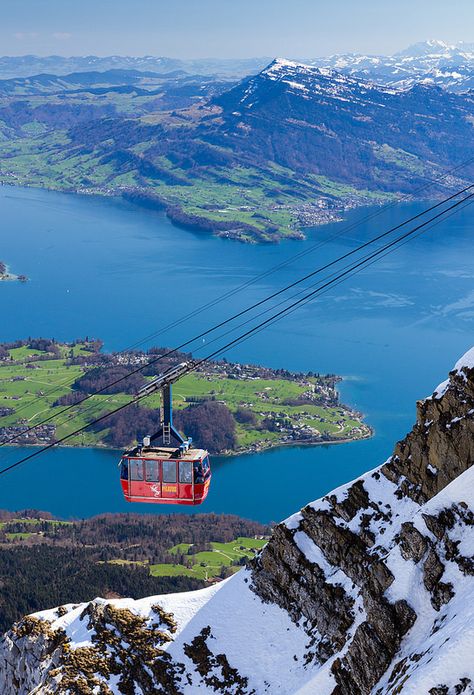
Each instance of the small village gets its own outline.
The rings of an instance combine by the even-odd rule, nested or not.
[[[20,446],[31,445],[44,445],[54,442],[56,429],[55,425],[51,424],[46,424],[40,425],[31,431],[31,424],[26,420],[23,419],[18,421],[18,424],[10,426],[0,427],[0,444],[7,444],[10,440],[14,438],[15,444]]]

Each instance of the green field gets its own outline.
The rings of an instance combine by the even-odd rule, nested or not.
[[[212,550],[192,553],[192,544],[182,543],[170,549],[170,554],[186,555],[189,559],[188,564],[162,564],[150,565],[150,573],[155,576],[187,576],[207,580],[220,575],[224,566],[230,572],[236,572],[244,561],[250,558],[267,543],[266,539],[258,539],[238,537],[234,541],[227,543],[210,542]]]
[[[0,407],[15,408],[15,413],[0,418],[0,428],[21,422],[29,427],[63,410],[64,406],[52,406],[59,397],[71,392],[71,384],[85,371],[81,367],[67,364],[68,349],[65,345],[61,350],[64,356],[60,359],[48,359],[41,362],[38,358],[46,355],[37,350],[30,350],[26,347],[14,349],[9,352],[15,362],[0,362]],[[85,425],[91,420],[115,406],[130,399],[123,393],[112,396],[98,395],[90,399],[85,406],[74,409],[53,424],[57,424],[56,437],[59,438]],[[82,433],[79,439],[72,440],[71,444],[90,445],[100,443],[100,436],[92,433]],[[76,349],[76,354],[82,349],[80,347]]]
[[[151,564],[146,560],[132,560],[118,557],[106,561],[110,564],[117,565],[137,565],[148,567],[150,575],[163,577],[186,576],[206,581],[223,575],[227,576],[237,571],[247,560],[252,558],[267,542],[267,538],[238,537],[230,542],[210,542],[207,550],[195,552],[193,544],[189,543],[181,543],[166,550],[170,557],[176,556],[179,562],[173,563]],[[31,542],[43,538],[46,530],[49,534],[55,527],[74,524],[65,521],[19,517],[0,522],[0,530],[7,542],[16,544],[26,541]]]

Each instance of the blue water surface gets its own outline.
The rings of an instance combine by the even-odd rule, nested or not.
[[[295,369],[343,374],[342,399],[363,412],[376,431],[370,441],[319,447],[286,447],[255,455],[214,458],[212,492],[199,510],[232,513],[266,522],[282,518],[336,486],[383,462],[414,422],[416,400],[432,392],[461,354],[474,344],[474,263],[472,250],[474,210],[467,208],[306,306],[225,353],[228,359]],[[120,200],[94,198],[36,190],[0,187],[1,242],[0,257],[16,272],[30,276],[28,284],[0,283],[0,341],[41,335],[67,341],[85,335],[102,337],[108,350],[121,350],[258,275],[329,238],[328,242],[215,306],[143,344],[176,345],[403,220],[423,210],[424,204],[406,204],[383,210],[365,209],[351,212],[345,222],[308,230],[308,240],[260,246],[242,244],[176,228],[162,214],[134,207]],[[134,511],[160,513],[187,510],[127,504],[122,498],[117,476],[118,451],[61,448],[47,452],[0,479],[0,509],[40,508],[65,517],[84,517],[103,512]],[[0,453],[2,468],[32,450],[2,447]],[[202,356],[212,351],[211,336],[196,344]]]

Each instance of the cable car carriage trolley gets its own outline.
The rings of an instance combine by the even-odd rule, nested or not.
[[[190,505],[200,505],[207,496],[211,479],[211,474],[208,451],[192,448],[192,439],[184,440],[173,426],[172,417],[172,384],[189,370],[189,362],[183,362],[147,384],[139,391],[138,397],[146,396],[158,390],[162,391],[161,427],[154,435],[143,437],[143,443],[124,453],[121,460],[121,485],[126,500],[130,502]],[[153,443],[160,439],[163,444],[159,446]],[[172,439],[176,442],[178,446],[172,446]]]

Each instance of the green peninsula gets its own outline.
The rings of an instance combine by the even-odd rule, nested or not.
[[[173,398],[176,426],[197,443],[215,453],[228,454],[259,451],[274,446],[302,444],[325,444],[366,438],[372,435],[371,428],[363,422],[361,414],[340,403],[336,387],[340,377],[315,373],[296,373],[280,369],[222,361],[205,361],[194,373],[185,375],[174,387]],[[182,352],[167,356],[165,348],[153,348],[147,352],[103,353],[100,341],[85,339],[65,344],[44,338],[0,345],[0,442],[28,445],[54,442],[129,401],[148,378],[191,356]],[[72,446],[105,446],[116,448],[128,447],[137,438],[158,429],[160,397],[156,393],[112,416],[67,441]],[[81,403],[85,397],[100,389],[104,390]],[[138,368],[139,372],[131,376],[126,376]],[[48,423],[38,424],[49,418]]]

